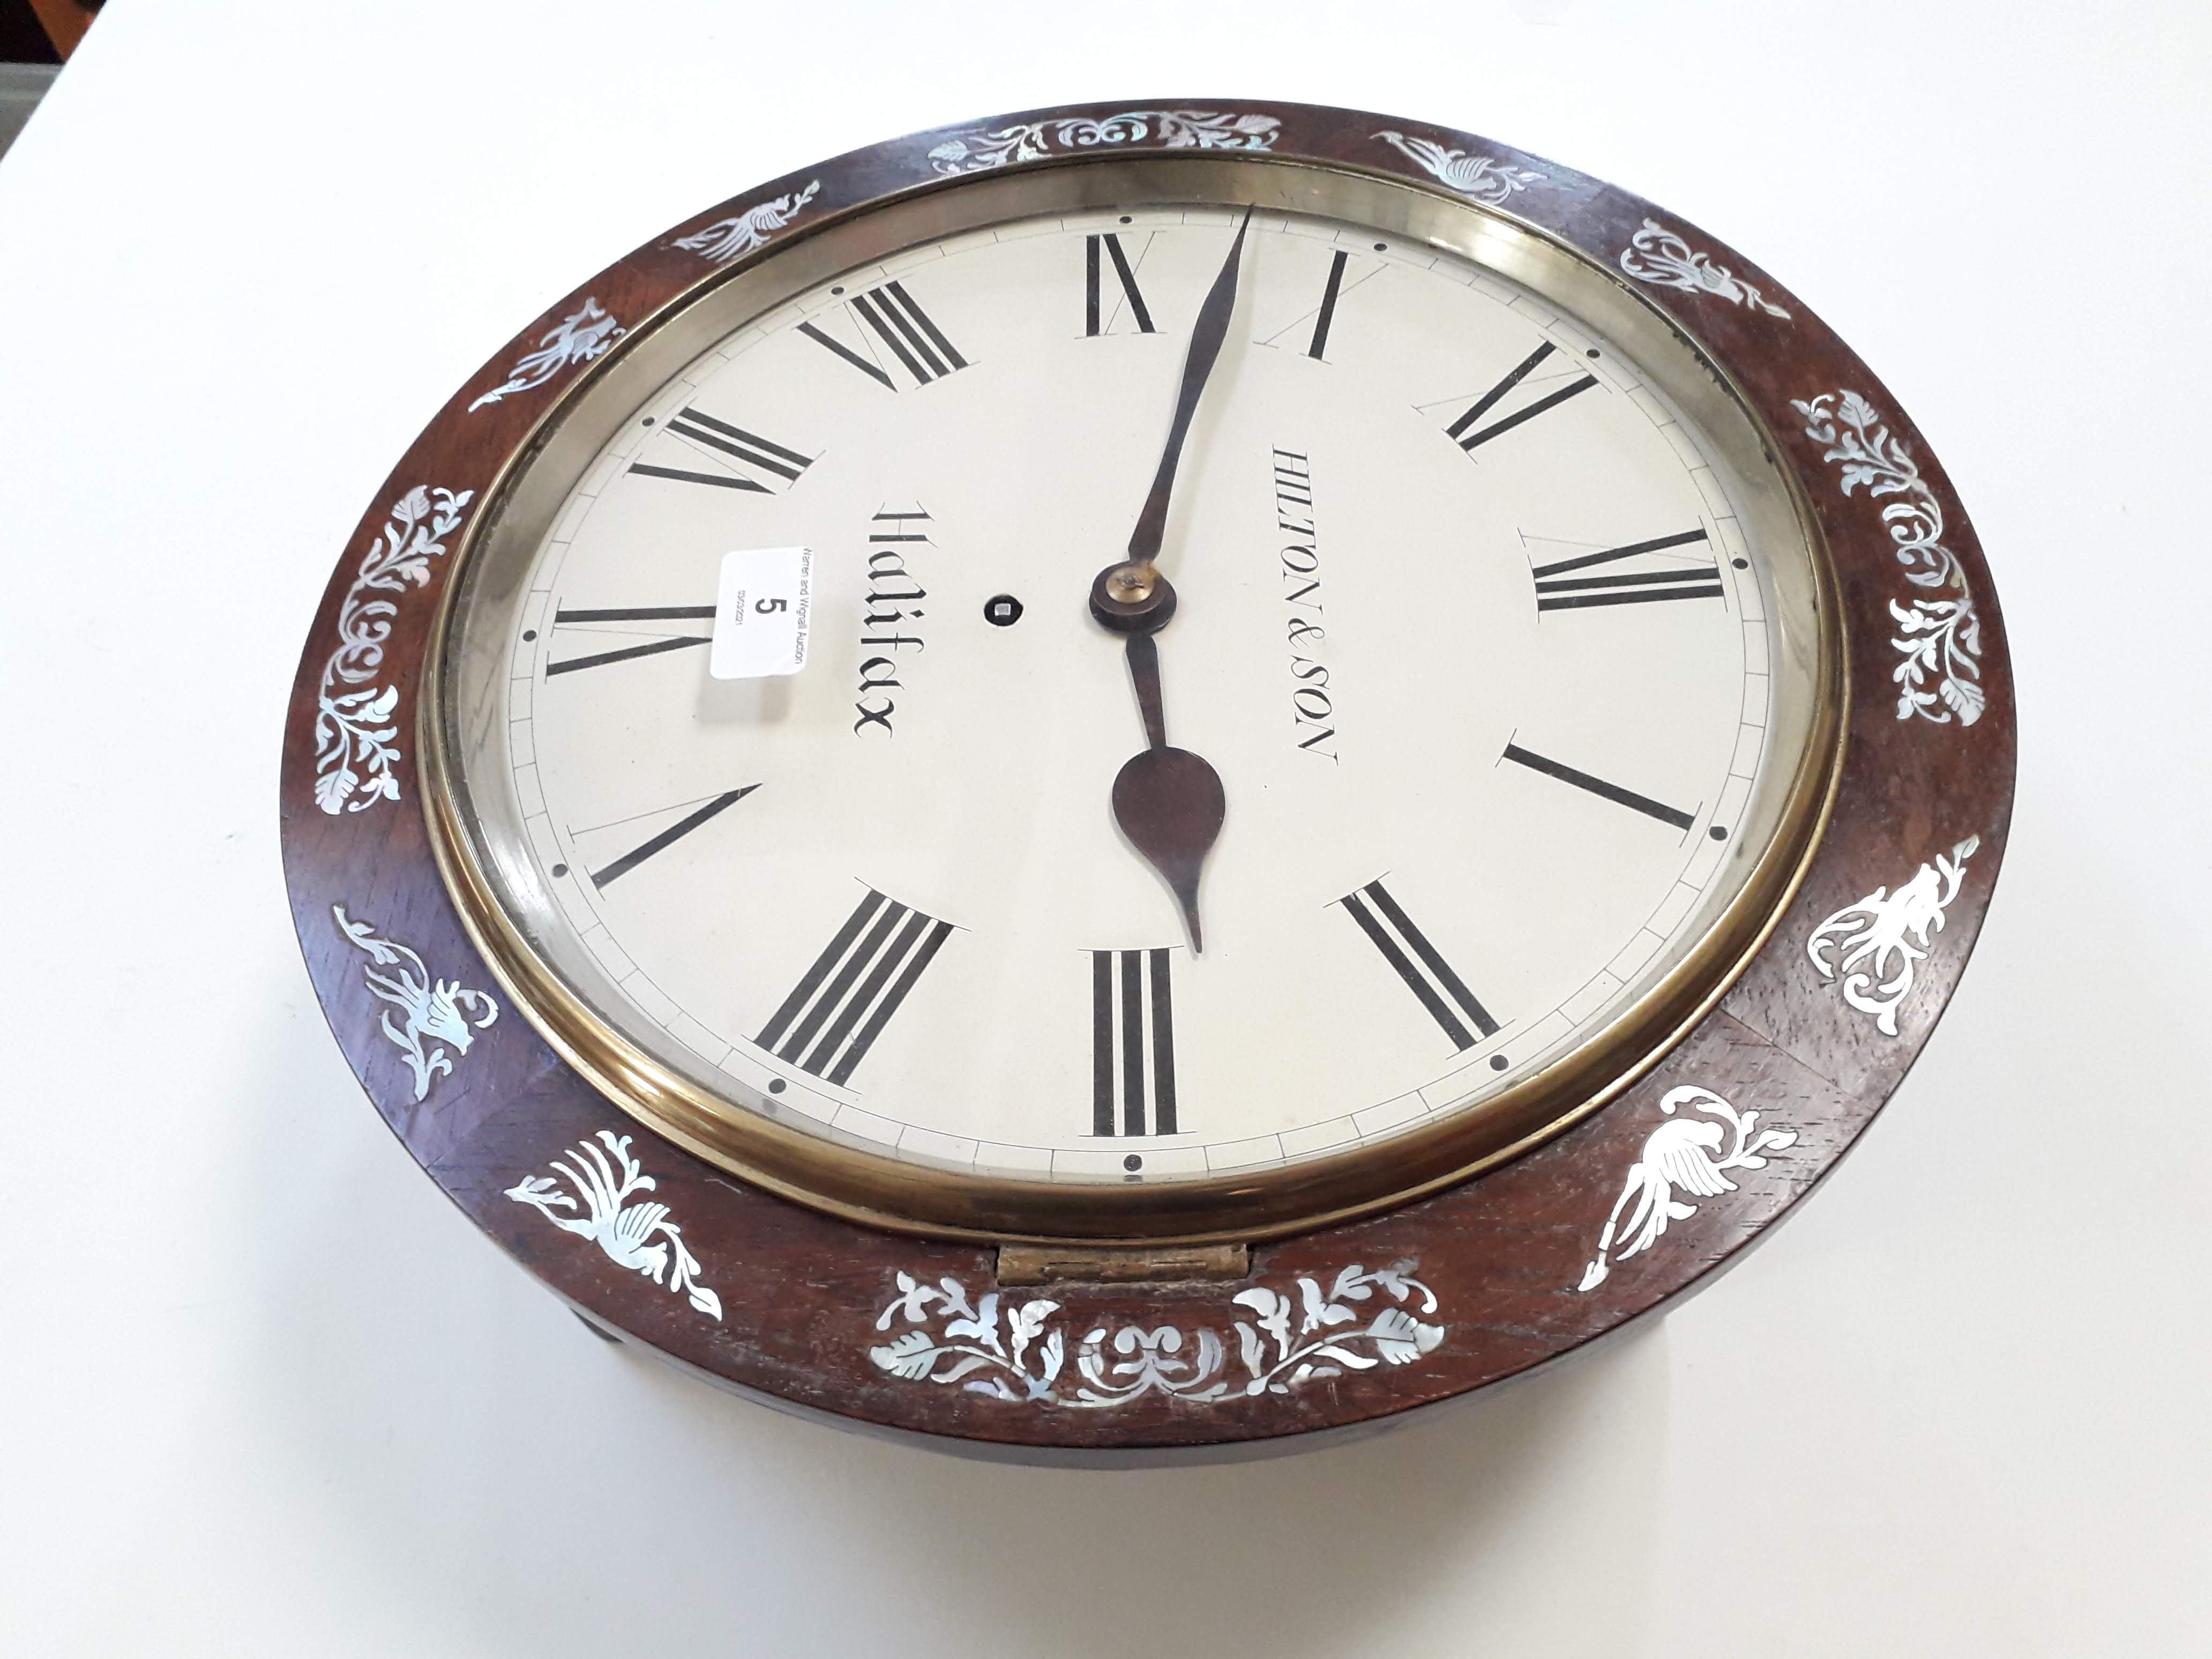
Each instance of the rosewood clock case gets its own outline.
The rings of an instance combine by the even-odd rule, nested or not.
[[[1356,112],[1269,102],[1175,100],[1030,111],[878,144],[744,192],[655,239],[548,309],[455,394],[393,471],[348,544],[310,630],[288,718],[280,800],[294,921],[325,1012],[366,1091],[422,1168],[477,1224],[604,1334],[647,1347],[728,1388],[853,1425],[1014,1458],[1105,1461],[1285,1449],[1404,1415],[1571,1352],[1692,1288],[1759,1238],[1835,1165],[1900,1082],[1955,986],[1987,904],[2005,841],[2014,772],[2014,702],[1993,589],[1976,540],[1939,463],[1880,382],[1792,294],[1714,238],[1626,192],[1470,134]],[[1577,1121],[1533,1147],[1395,1208],[1182,1250],[1057,1249],[847,1218],[738,1178],[619,1109],[527,1018],[439,866],[422,669],[456,557],[523,464],[561,440],[561,416],[580,386],[708,284],[859,212],[994,178],[1198,157],[1387,179],[1489,212],[1581,257],[1687,341],[1763,428],[1823,547],[1840,641],[1825,810],[1729,980],[1657,1050],[1593,1086]]]

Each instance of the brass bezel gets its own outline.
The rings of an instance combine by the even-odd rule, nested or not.
[[[921,1236],[1046,1244],[1243,1243],[1321,1229],[1460,1183],[1553,1137],[1634,1084],[1711,1011],[1766,942],[1820,845],[1840,778],[1849,697],[1843,622],[1832,551],[1790,470],[1769,464],[1811,556],[1817,653],[1810,728],[1773,836],[1732,902],[1676,967],[1589,1042],[1491,1098],[1432,1126],[1293,1165],[1156,1185],[1102,1187],[937,1170],[830,1140],[720,1099],[640,1049],[605,1023],[546,963],[497,896],[454,756],[465,716],[449,693],[447,653],[461,606],[493,538],[519,534],[506,510],[532,477],[561,476],[563,494],[611,431],[580,418],[591,406],[630,411],[617,390],[636,384],[640,401],[711,340],[743,324],[702,317],[723,290],[773,270],[798,289],[920,241],[981,223],[1150,198],[1262,206],[1335,217],[1420,239],[1528,286],[1532,264],[1580,276],[1538,292],[1577,289],[1562,306],[1619,337],[1669,337],[1772,454],[1772,433],[1726,372],[1644,297],[1567,242],[1526,220],[1384,173],[1285,155],[1214,154],[1081,158],[894,191],[816,222],[753,258],[709,276],[631,328],[616,349],[578,376],[507,459],[459,544],[426,647],[416,715],[421,778],[433,855],[468,934],[519,1010],[567,1062],[623,1111],[700,1157],[762,1188],[861,1224]],[[946,210],[951,200],[985,210],[971,220]]]

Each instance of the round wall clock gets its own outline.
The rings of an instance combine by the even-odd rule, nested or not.
[[[1713,238],[1618,190],[1472,135],[1333,108],[1166,100],[1029,112],[869,147],[739,196],[656,239],[553,306],[453,398],[374,499],[309,634],[286,733],[282,812],[294,915],[324,1010],[367,1091],[433,1180],[592,1325],[739,1390],[856,1425],[1030,1459],[1259,1451],[1384,1422],[1566,1354],[1693,1286],[1774,1224],[1849,1149],[1927,1040],[1974,939],[2002,849],[2014,769],[2013,700],[1989,574],[1942,471],[1878,380],[1793,295]]]

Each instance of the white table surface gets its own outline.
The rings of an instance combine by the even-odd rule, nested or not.
[[[0,681],[7,716],[0,836],[7,1261],[0,1271],[0,1652],[27,1656],[2159,1656],[2212,1652],[2207,1243],[2212,1103],[2203,1073],[2212,968],[2208,524],[2212,27],[2202,5],[1609,3],[966,7],[813,4],[115,0],[0,171]],[[1101,1474],[982,1467],[785,1419],[603,1346],[470,1228],[380,1127],[328,1039],[289,930],[274,835],[278,732],[303,630],[359,514],[425,419],[511,332],[574,283],[697,208],[813,158],[943,121],[1050,101],[1198,93],[1360,105],[1486,132],[1643,192],[1753,253],[1854,343],[1942,453],[1990,551],[2017,665],[2022,747],[2015,833],[1977,960],[1923,1060],[1857,1153],[1799,1218],[1714,1291],[1597,1355],[1376,1442],[1242,1468]]]

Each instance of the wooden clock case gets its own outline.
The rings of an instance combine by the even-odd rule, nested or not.
[[[473,1221],[598,1329],[767,1402],[951,1449],[1023,1460],[1115,1463],[1261,1454],[1380,1425],[1576,1351],[1697,1286],[1759,1239],[1836,1165],[1903,1079],[1953,992],[1978,933],[2005,844],[2014,769],[2014,702],[1991,580],[1942,468],[1866,365],[1784,288],[1712,237],[1624,191],[1476,136],[1354,112],[1268,102],[1170,100],[1037,110],[898,138],[785,177],[706,210],[596,276],[520,332],[437,415],[378,492],[337,566],[308,635],[287,720],[281,788],[282,842],[296,930],[323,1009],[363,1089],[422,1168]],[[1650,1070],[1568,1129],[1505,1164],[1398,1208],[1239,1249],[1114,1260],[876,1230],[747,1185],[624,1115],[549,1047],[473,944],[434,860],[419,775],[422,663],[457,548],[583,379],[702,284],[841,216],[985,173],[1192,154],[1288,160],[1398,180],[1504,215],[1611,271],[1708,359],[1765,429],[1824,539],[1842,615],[1846,696],[1830,814],[1795,890],[1741,975]]]

